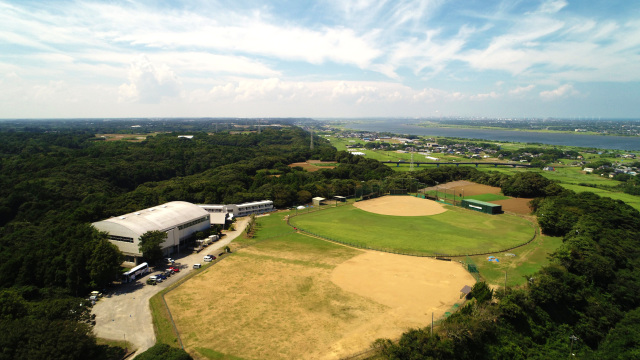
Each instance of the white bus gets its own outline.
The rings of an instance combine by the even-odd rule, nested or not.
[[[143,276],[145,274],[149,272],[149,268],[148,264],[145,262],[141,264],[124,273],[123,274],[123,281],[126,282],[130,282],[136,280],[139,276]]]

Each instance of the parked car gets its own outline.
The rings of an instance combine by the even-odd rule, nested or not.
[[[216,257],[212,255],[205,255],[204,257],[204,261],[207,262],[208,262],[212,261],[216,259]]]
[[[198,269],[201,268],[201,264],[197,263],[198,264],[194,264],[193,267],[194,269]]]
[[[154,281],[158,283],[162,282],[162,278],[161,278],[156,275],[153,275],[149,277],[149,279]]]
[[[172,264],[176,261],[174,259],[170,258],[165,258],[165,260],[168,264]]]
[[[166,280],[167,276],[162,273],[160,274],[158,274],[157,277],[163,279],[161,280]]]
[[[164,275],[168,277],[172,275],[173,273],[173,271],[169,269],[168,269],[164,271]]]
[[[151,285],[156,285],[157,283],[156,281],[150,278],[148,280],[147,278],[146,284]]]
[[[180,270],[179,268],[175,267],[170,267],[169,269],[175,272],[179,272]]]

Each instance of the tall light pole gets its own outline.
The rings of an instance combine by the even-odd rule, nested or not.
[[[570,353],[569,356],[574,356],[573,352],[572,352],[574,341],[579,339],[579,338],[572,334],[570,337],[571,343],[570,349]]]

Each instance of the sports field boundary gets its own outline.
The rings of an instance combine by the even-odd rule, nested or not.
[[[355,248],[390,253],[400,255],[422,257],[429,257],[433,258],[440,257],[459,257],[474,256],[489,255],[513,250],[529,244],[537,238],[537,227],[531,220],[517,214],[508,213],[511,215],[515,215],[526,219],[534,231],[533,236],[525,242],[511,247],[487,252],[450,254],[443,252],[435,252],[432,254],[420,252],[414,252],[402,251],[395,249],[373,247],[362,243],[353,243],[330,238],[324,235],[320,235],[291,224],[290,219],[304,214],[290,214],[287,218],[287,225],[302,233],[310,235],[323,240],[344,245]],[[311,214],[320,210],[317,210],[306,214]]]

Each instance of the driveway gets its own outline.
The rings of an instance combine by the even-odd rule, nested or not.
[[[156,343],[149,303],[150,298],[157,293],[191,272],[195,263],[203,263],[203,256],[208,254],[217,255],[221,249],[242,233],[249,219],[244,217],[235,223],[236,230],[224,232],[225,236],[220,240],[210,245],[199,253],[192,253],[175,254],[175,266],[180,268],[180,272],[174,274],[156,286],[146,285],[146,281],[150,275],[157,274],[161,271],[155,271],[131,283],[118,286],[109,294],[99,300],[93,308],[92,313],[96,315],[96,324],[94,328],[94,334],[100,338],[116,340],[126,340],[134,344],[138,355]]]

